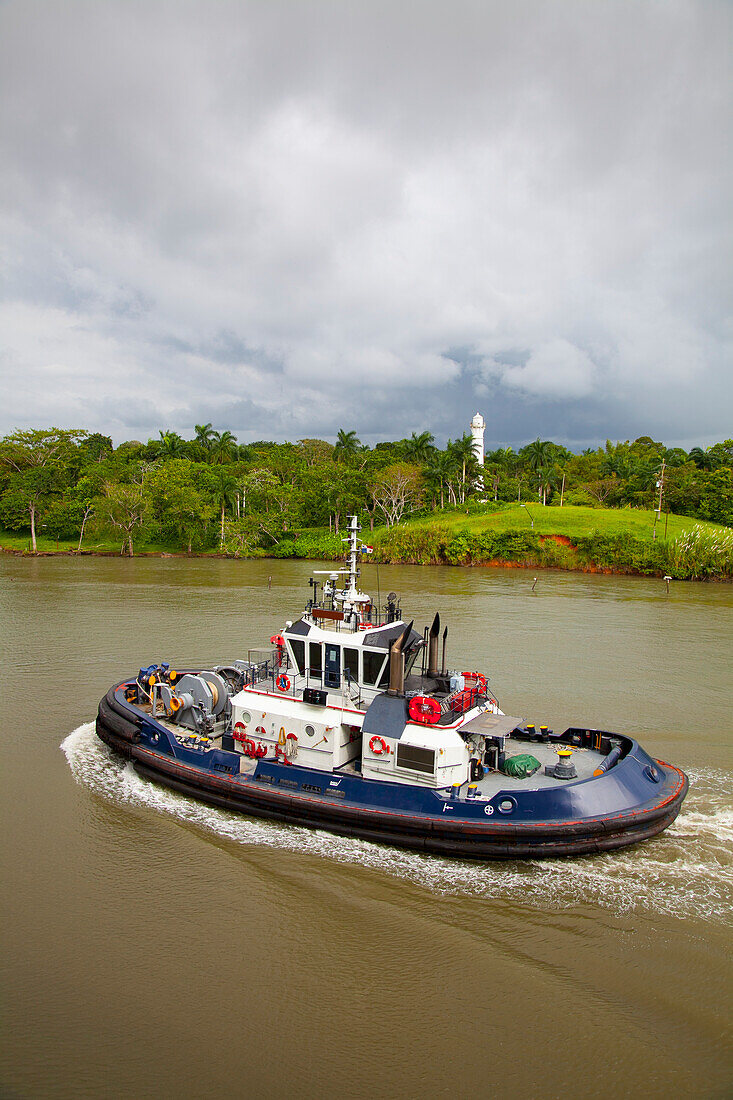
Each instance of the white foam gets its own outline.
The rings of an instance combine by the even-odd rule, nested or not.
[[[274,847],[325,858],[344,864],[356,864],[409,881],[435,893],[519,901],[540,907],[565,908],[589,903],[620,913],[645,910],[726,923],[733,912],[733,775],[707,768],[690,771],[691,790],[675,823],[659,838],[619,852],[567,860],[478,863],[427,856],[352,838],[341,838],[323,831],[267,822],[212,807],[140,778],[129,763],[109,751],[95,736],[93,722],[75,729],[61,744],[76,780],[117,804],[132,804],[165,813],[243,845]]]

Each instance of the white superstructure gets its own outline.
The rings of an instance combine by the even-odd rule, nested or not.
[[[325,571],[321,599],[318,580],[312,579],[313,595],[300,619],[286,624],[281,634],[273,636],[275,670],[259,676],[257,654],[250,653],[247,667],[256,673],[231,699],[231,726],[234,737],[247,756],[287,761],[333,774],[330,786],[337,786],[339,768],[360,772],[363,777],[442,788],[465,782],[474,748],[458,731],[471,716],[485,710],[500,713],[493,698],[476,690],[469,700],[464,675],[436,672],[446,690],[430,721],[411,718],[410,699],[422,696],[425,686],[409,689],[406,683],[419,656],[427,657],[426,638],[403,620],[395,593],[388,594],[384,622],[379,608],[357,586],[361,545],[357,517],[349,517],[348,569]],[[430,661],[437,665],[437,626]],[[412,678],[425,685],[430,677],[424,670]],[[268,650],[263,665],[273,664],[273,652]],[[398,667],[399,691],[394,687],[395,661]],[[455,692],[448,689],[455,678]]]

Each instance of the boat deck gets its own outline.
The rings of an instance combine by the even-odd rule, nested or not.
[[[603,753],[587,748],[573,747],[572,761],[577,773],[577,780],[564,780],[545,775],[544,767],[558,763],[557,745],[550,743],[529,743],[509,740],[507,744],[507,758],[520,755],[531,755],[540,762],[541,767],[532,776],[523,779],[510,776],[498,771],[487,771],[483,779],[477,782],[478,798],[492,798],[499,790],[537,790],[555,787],[590,778],[604,757]],[[461,787],[461,797],[465,796],[468,788],[468,782]]]

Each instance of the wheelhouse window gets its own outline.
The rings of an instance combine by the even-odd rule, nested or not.
[[[301,639],[288,639],[296,671],[303,674],[305,666],[305,642]]]
[[[427,774],[435,774],[435,750],[398,742],[396,761],[397,767]]]
[[[389,682],[387,667],[389,654],[382,651],[372,651],[365,649],[363,651],[363,675],[364,683],[370,685],[377,685],[381,687],[387,687]]]
[[[359,678],[358,660],[359,650],[345,647],[343,649],[343,665],[344,673],[348,673],[352,682],[358,682]]]
[[[311,642],[309,645],[309,668],[310,674],[320,678],[322,671],[322,652],[320,644]]]

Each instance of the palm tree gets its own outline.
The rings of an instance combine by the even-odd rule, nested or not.
[[[158,443],[159,453],[168,457],[174,457],[178,456],[182,453],[185,443],[181,436],[177,432],[159,430],[160,442]]]
[[[237,446],[237,442],[236,437],[228,430],[221,432],[215,432],[212,438],[211,451],[212,461],[219,464],[222,464],[232,459],[236,452]]]
[[[473,447],[473,439],[470,433],[465,433],[453,442],[449,441],[447,450],[453,455],[455,461],[461,465],[462,472],[461,479],[461,502],[465,502],[466,477],[467,469],[477,465],[475,453]]]
[[[195,442],[199,444],[206,453],[211,450],[212,443],[217,434],[213,428],[211,422],[204,425],[195,425]]]
[[[552,444],[548,441],[541,441],[538,436],[536,440],[523,449],[527,457],[529,467],[539,476],[540,469],[550,466],[552,454]],[[538,489],[538,500],[542,493],[541,480]]]
[[[238,486],[235,478],[227,470],[219,469],[216,473],[213,485],[213,492],[215,503],[220,509],[220,551],[224,545],[224,529],[225,509],[233,504]]]
[[[551,466],[542,466],[537,471],[542,499],[542,504],[546,506],[548,491],[557,487],[558,480],[559,476],[557,467]]]
[[[428,469],[428,480],[431,485],[440,495],[440,508],[444,509],[444,495],[455,467],[453,456],[447,451],[436,450],[431,457]]]
[[[337,440],[334,449],[334,456],[337,460],[343,458],[347,460],[353,457],[361,446],[361,442],[353,430],[347,432],[340,428],[337,435]]]
[[[418,435],[413,431],[410,438],[404,441],[403,450],[406,459],[419,464],[426,464],[435,450],[434,443],[434,437],[429,431],[425,430]]]
[[[699,447],[693,447],[689,452],[689,459],[692,460],[697,467],[702,470],[710,470],[712,467],[712,459],[708,452]]]

